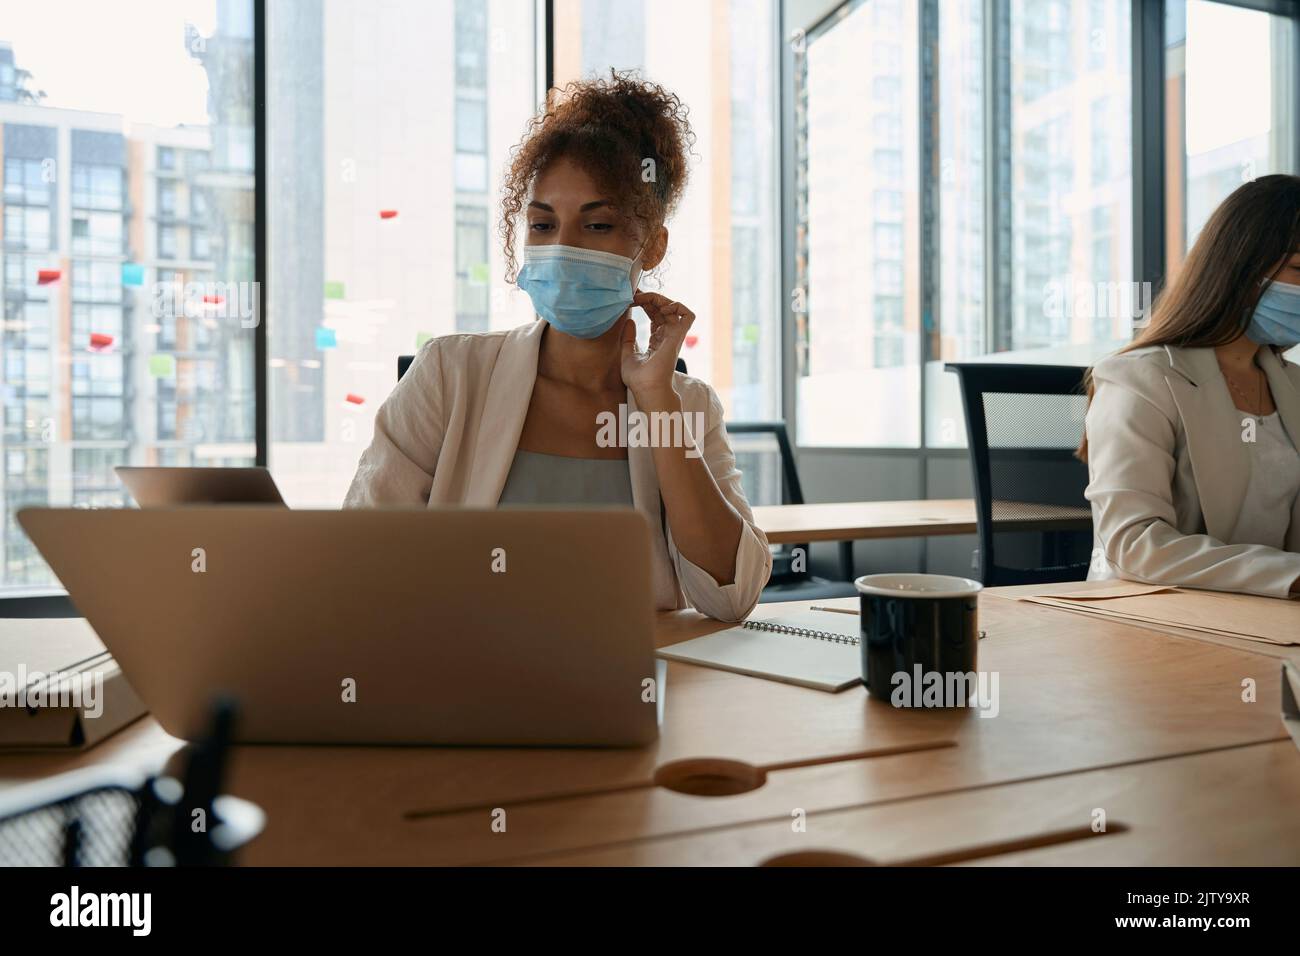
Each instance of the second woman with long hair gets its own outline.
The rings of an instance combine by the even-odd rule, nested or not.
[[[1158,299],[1150,324],[1126,347],[1091,370],[1085,440],[1079,454],[1089,463],[1090,481],[1085,495],[1092,503],[1096,548],[1090,579],[1117,577],[1151,583],[1285,597],[1300,593],[1300,369],[1281,354],[1300,343],[1300,177],[1273,174],[1242,185],[1214,211],[1174,280]]]

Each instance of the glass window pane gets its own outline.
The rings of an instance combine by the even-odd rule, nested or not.
[[[157,286],[173,272],[160,270],[160,212],[184,209],[183,196],[201,184],[215,200],[195,223],[176,222],[174,238],[182,249],[192,223],[220,238],[220,252],[196,270],[177,270],[178,282],[195,287],[200,303],[210,285],[252,285],[252,163],[235,168],[216,161],[207,175],[180,168],[174,160],[180,152],[205,155],[230,136],[252,142],[252,0],[138,0],[125,16],[120,5],[46,0],[6,12],[2,34],[24,83],[47,94],[5,102],[0,137],[3,144],[4,301],[0,372],[5,412],[0,452],[6,465],[0,477],[0,590],[53,585],[56,581],[13,519],[13,512],[26,504],[119,506],[126,501],[112,468],[118,463],[159,464],[182,453],[196,461],[251,462],[254,454],[253,379],[254,331],[208,302],[205,314],[168,320],[180,326],[170,344],[159,336],[172,301]],[[214,369],[210,387],[179,393],[150,357],[175,350]],[[175,401],[184,417],[205,423],[205,444],[159,429],[157,409],[161,401]],[[94,43],[50,41],[70,37],[69,25]]]
[[[1296,154],[1297,92],[1294,88],[1295,28],[1291,19],[1207,0],[1166,0],[1166,81],[1167,176],[1166,189],[1168,273],[1177,268],[1213,209],[1241,183],[1271,173],[1300,171]]]
[[[1090,0],[1051,0],[1055,16],[1044,18],[1041,0],[1017,0],[1011,7],[1011,75],[1036,76],[1034,84],[1011,82],[1010,97],[1011,293],[1011,321],[1005,329],[995,324],[984,351],[1018,353],[1013,361],[1079,362],[1103,355],[1131,337],[1131,314],[1126,308],[1131,277],[1130,17],[1128,0],[1113,0],[1099,12],[1110,14],[1107,27],[1094,33],[1099,11]],[[1097,222],[1107,223],[1103,236],[1116,241],[1095,245]]]
[[[804,213],[796,264],[796,321],[798,436],[801,446],[916,447],[920,441],[920,389],[919,245],[918,4],[896,0],[871,0],[849,5],[828,27],[807,38],[805,55],[796,59],[796,110],[796,153],[801,161],[797,207]],[[862,50],[874,50],[877,55],[864,59]]]
[[[780,320],[777,209],[777,85],[772,47],[778,9],[776,0],[564,0],[555,4],[555,82],[558,87],[579,77],[608,76],[610,68],[641,70],[641,75],[674,93],[687,105],[695,141],[688,185],[669,228],[668,256],[659,269],[662,289],[651,276],[642,285],[687,304],[698,316],[681,354],[690,372],[716,388],[730,421],[780,417]],[[639,309],[633,310],[642,344],[648,336],[648,323]]]
[[[1134,312],[1150,304],[1150,292],[1132,283],[1130,0],[1015,0],[995,11],[1006,19],[996,25],[1006,63],[989,90],[985,79],[986,6],[978,0],[957,0],[939,5],[939,206],[937,335],[930,338],[926,369],[928,445],[949,447],[965,445],[963,415],[955,376],[943,371],[944,362],[977,360],[1086,365],[1130,339]],[[986,179],[991,179],[993,205],[986,203]],[[997,144],[991,156],[985,150],[989,139]],[[997,124],[990,137],[985,117]]]
[[[398,356],[411,355],[427,336],[515,327],[532,318],[527,297],[504,284],[505,265],[496,234],[501,173],[536,106],[534,4],[510,0],[396,0],[378,5],[366,0],[330,0],[326,3],[267,4],[270,319],[268,323],[270,467],[284,495],[295,506],[339,507],[373,429],[373,414],[395,385]]]

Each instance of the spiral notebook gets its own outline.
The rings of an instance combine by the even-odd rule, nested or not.
[[[861,681],[861,661],[859,651],[859,620],[858,616],[828,611],[809,610],[768,620],[749,620],[739,626],[660,649],[657,655],[668,660],[700,665],[831,692],[837,692]]]

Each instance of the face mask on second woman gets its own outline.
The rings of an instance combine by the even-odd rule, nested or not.
[[[1287,349],[1300,344],[1300,285],[1273,281],[1267,287],[1261,296],[1246,330],[1247,337],[1256,344],[1277,346]]]
[[[634,290],[631,274],[636,261],[613,253],[555,244],[525,247],[523,265],[516,284],[529,295],[537,313],[559,331],[581,338],[592,339],[604,334],[633,302]]]

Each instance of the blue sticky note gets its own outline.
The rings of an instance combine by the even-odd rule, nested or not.
[[[122,284],[126,286],[134,286],[138,287],[144,285],[144,266],[132,263],[122,263]]]
[[[325,327],[318,327],[315,331],[315,341],[317,349],[324,349],[335,348],[337,345],[336,332],[334,329]]]

